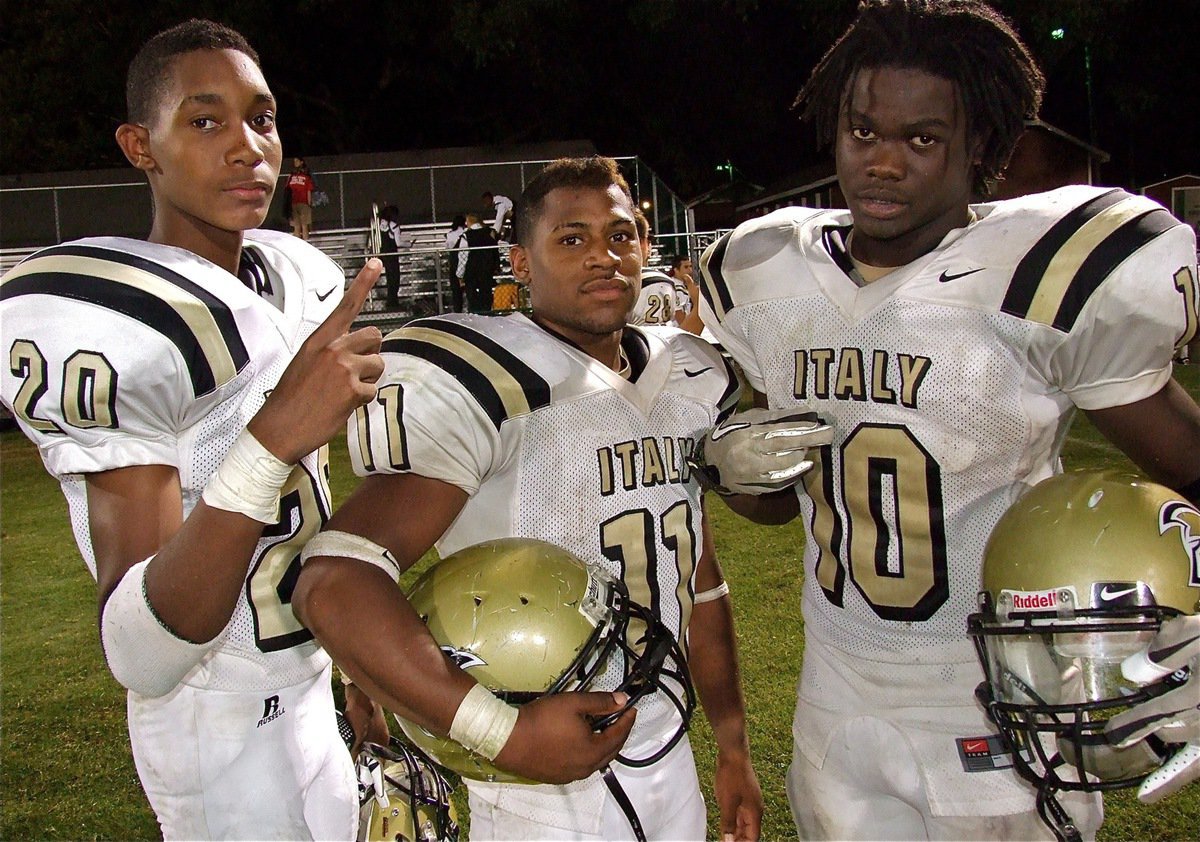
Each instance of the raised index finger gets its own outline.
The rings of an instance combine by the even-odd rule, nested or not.
[[[341,300],[315,333],[330,333],[329,340],[345,334],[349,330],[360,311],[368,295],[377,282],[382,273],[382,262],[377,258],[370,258],[346,290]]]

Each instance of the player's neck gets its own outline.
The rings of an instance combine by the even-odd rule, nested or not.
[[[177,247],[191,252],[224,269],[236,277],[238,272],[244,233],[240,231],[228,231],[205,225],[171,224],[161,224],[157,215],[148,239],[150,242]]]

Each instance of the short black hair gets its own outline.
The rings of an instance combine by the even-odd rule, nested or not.
[[[796,106],[803,106],[802,118],[813,122],[822,145],[833,144],[842,110],[857,74],[863,70],[887,67],[916,69],[954,82],[962,98],[967,118],[967,136],[982,141],[980,163],[976,168],[974,189],[985,197],[1006,166],[1028,119],[1036,119],[1045,85],[1044,75],[1008,19],[981,0],[860,0],[857,18],[821,59],[797,97]]]
[[[614,159],[602,155],[576,158],[561,158],[550,163],[528,183],[515,205],[513,216],[513,241],[521,245],[526,242],[543,207],[546,196],[553,190],[561,187],[606,189],[611,186],[617,186],[633,206],[634,204],[629,186]]]
[[[634,218],[635,226],[639,240],[645,241],[649,240],[651,233],[651,227],[648,218],[639,208],[634,208]]]
[[[672,257],[670,266],[673,270],[677,270],[681,266],[683,262],[692,260],[691,255],[685,252],[684,253],[678,254]]]
[[[248,56],[261,70],[260,57],[240,33],[222,24],[202,19],[190,19],[156,34],[141,47],[129,65],[126,82],[127,121],[136,124],[146,124],[152,117],[167,86],[169,66],[177,56],[198,50],[236,50]]]

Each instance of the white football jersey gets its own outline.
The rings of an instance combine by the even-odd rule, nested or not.
[[[684,461],[698,439],[736,405],[740,386],[728,366],[710,344],[673,328],[627,328],[623,344],[635,374],[629,381],[519,313],[504,317],[450,315],[418,320],[386,336],[382,348],[386,371],[378,383],[378,398],[350,420],[349,445],[354,468],[359,474],[411,472],[457,485],[471,497],[436,547],[443,557],[467,546],[508,535],[553,543],[623,579],[633,600],[655,611],[678,639],[686,628],[693,606],[695,568],[701,551],[700,489]],[[667,705],[651,697],[644,701],[636,728],[654,729],[654,713],[667,714]],[[614,689],[619,676],[607,676],[613,680],[596,689]]]
[[[640,296],[629,314],[629,323],[637,325],[675,325],[676,295],[673,278],[654,269],[642,272]]]
[[[1154,395],[1170,379],[1173,350],[1196,332],[1196,262],[1193,232],[1150,200],[1115,189],[1066,187],[1052,192],[972,207],[978,220],[949,234],[935,250],[867,285],[856,284],[844,241],[851,229],[850,212],[789,208],[745,223],[713,244],[702,258],[704,322],[773,406],[812,409],[832,425],[836,436],[805,480],[800,500],[807,531],[804,590],[806,632],[857,658],[878,663],[880,684],[899,674],[891,664],[934,664],[972,658],[966,635],[966,616],[975,610],[983,547],[997,519],[1026,488],[1058,471],[1061,445],[1075,408],[1101,409]]]
[[[246,233],[239,278],[187,250],[122,238],[90,238],[47,248],[26,259],[0,280],[0,311],[10,358],[0,377],[0,393],[27,436],[37,444],[47,470],[59,480],[67,500],[77,543],[93,577],[96,573],[89,528],[84,474],[137,465],[171,465],[179,471],[185,516],[193,507],[232,443],[260,407],[305,338],[323,321],[343,295],[344,273],[319,250],[291,236],[267,230]],[[281,495],[281,521],[265,528],[249,568],[246,585],[222,639],[183,681],[191,686],[222,690],[265,689],[290,685],[319,672],[329,660],[293,615],[289,597],[299,570],[299,550],[330,515],[327,451],[323,448],[297,464]]]
[[[686,284],[679,278],[671,277],[674,289],[676,314],[684,316],[691,314],[693,306],[692,300]]]

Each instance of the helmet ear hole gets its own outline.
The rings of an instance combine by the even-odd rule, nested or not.
[[[528,597],[523,595],[519,597],[519,602],[523,605],[528,605],[530,601]]]
[[[478,595],[473,595],[473,601],[476,606],[481,606],[483,599]]]

